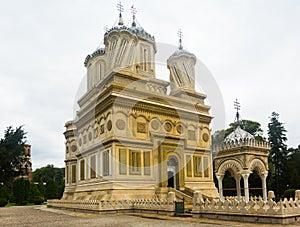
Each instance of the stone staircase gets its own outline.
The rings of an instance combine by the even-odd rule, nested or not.
[[[168,190],[170,192],[174,192],[176,197],[176,200],[179,201],[184,201],[185,205],[185,211],[186,213],[190,213],[192,209],[193,203],[193,199],[194,193],[195,191],[187,187],[186,186],[184,190],[178,190],[170,187]],[[204,200],[210,198],[202,194]]]
[[[168,188],[169,193],[170,192],[174,192],[176,197],[176,200],[179,201],[184,201],[185,212],[188,213],[192,210],[193,202],[192,203],[193,199],[193,196],[191,196],[191,193],[190,193],[185,190],[179,191],[181,190],[177,190],[173,188]]]

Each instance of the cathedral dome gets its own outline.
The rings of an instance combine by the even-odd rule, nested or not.
[[[238,140],[251,139],[255,139],[253,135],[248,132],[244,130],[239,126],[237,126],[237,128],[231,133],[226,137],[224,141],[225,143],[234,142]]]
[[[104,35],[104,40],[112,34],[116,32],[118,33],[123,31],[127,31],[128,32],[132,35],[136,35],[137,37],[151,42],[155,42],[155,40],[154,36],[153,36],[144,30],[145,29],[141,27],[131,26],[133,27],[121,26],[117,26],[113,27],[107,31],[106,32]]]

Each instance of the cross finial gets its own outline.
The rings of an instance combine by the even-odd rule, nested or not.
[[[120,14],[124,11],[124,8],[120,0],[117,5],[117,8]]]
[[[120,0],[117,5],[117,8],[119,12],[119,20],[118,25],[121,25],[119,26],[123,25],[122,13],[124,10],[124,8]]]
[[[182,40],[183,34],[180,28],[178,32],[178,34],[177,32],[179,39],[179,48],[180,50],[183,49],[182,44]]]
[[[133,4],[131,7],[131,12],[134,16],[135,14],[136,16],[137,10],[134,6]]]
[[[134,6],[133,4],[131,7],[131,12],[133,16],[133,18],[132,27],[136,27],[136,20],[135,22],[136,17],[135,14],[136,16],[137,10]]]
[[[237,98],[234,102],[234,108],[235,108],[237,112],[236,113],[236,121],[239,122],[240,118],[239,110],[241,109],[241,106]]]

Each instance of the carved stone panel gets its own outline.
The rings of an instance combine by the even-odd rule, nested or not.
[[[146,133],[146,124],[142,122],[137,122],[137,132],[140,133]]]

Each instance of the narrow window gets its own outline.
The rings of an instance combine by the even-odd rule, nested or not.
[[[209,177],[209,158],[208,157],[204,157],[204,177]]]
[[[144,62],[143,60],[144,65],[143,63],[144,69],[143,67],[144,71],[147,71],[147,51],[148,50],[144,49]]]
[[[123,40],[122,44],[121,42],[121,47],[119,52],[118,59],[117,61],[119,61],[116,63],[120,65],[122,61],[124,54],[125,51],[127,46],[128,42],[127,40]]]
[[[81,160],[80,165],[80,180],[84,180],[85,178],[85,160]]]
[[[98,81],[97,82],[101,80],[103,76],[102,73],[102,65],[103,64],[99,63],[99,72]]]
[[[190,84],[191,84],[191,79],[188,73],[188,71],[185,64],[183,62],[183,68],[184,66],[185,73],[188,79]]]
[[[110,52],[110,60],[111,62],[114,56],[115,49],[116,43],[116,41],[114,41],[111,43]]]
[[[69,184],[69,167],[67,164],[66,169],[66,184]]]
[[[119,149],[119,174],[123,174],[126,175],[127,173],[127,164],[126,166],[127,153],[126,149]]]
[[[187,164],[186,165],[187,177],[192,177],[192,168],[191,157],[192,156],[188,155],[186,157]]]
[[[179,83],[183,83],[183,82],[180,75],[177,70],[176,66],[174,66],[173,69],[176,77],[179,82]]]
[[[71,171],[72,179],[72,183],[76,183],[76,165],[72,165],[72,173]]]
[[[96,178],[96,159],[95,155],[93,155],[90,160],[90,176],[91,180],[92,178]]]
[[[194,171],[194,176],[197,177],[202,177],[202,157],[196,156],[193,157]]]
[[[150,168],[150,151],[146,151],[145,153],[144,151],[144,175],[151,175]]]
[[[130,161],[130,174],[135,175],[140,175],[141,173],[141,153],[140,151],[130,150],[130,157],[129,155]]]
[[[102,158],[103,164],[103,176],[108,176],[109,174],[110,163],[109,162],[109,152],[107,151],[105,151],[101,154],[103,154],[103,160]]]

